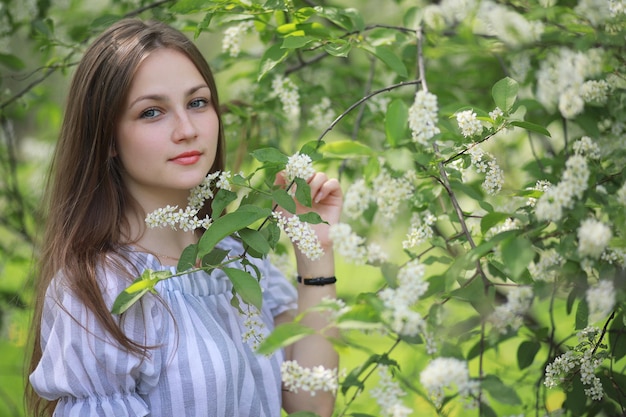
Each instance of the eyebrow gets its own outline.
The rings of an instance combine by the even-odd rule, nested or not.
[[[149,94],[147,95],[140,96],[134,100],[129,104],[128,109],[130,109],[137,103],[143,100],[149,100],[162,101],[167,99],[164,95],[154,94]],[[203,88],[209,88],[207,84],[202,84],[189,88],[185,93],[185,97],[193,94],[197,91]]]

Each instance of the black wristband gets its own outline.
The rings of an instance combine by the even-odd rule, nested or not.
[[[337,280],[335,276],[327,277],[304,278],[304,280],[299,274],[297,277],[297,281],[298,283],[302,283],[305,285],[318,286],[322,286],[331,284],[335,284]]]

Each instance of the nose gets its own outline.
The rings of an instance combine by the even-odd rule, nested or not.
[[[192,119],[188,113],[184,111],[176,112],[174,126],[172,134],[172,139],[177,142],[179,141],[192,139],[197,136],[198,132],[194,123]]]

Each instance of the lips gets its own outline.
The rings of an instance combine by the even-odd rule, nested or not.
[[[191,165],[197,163],[200,158],[202,152],[196,151],[185,152],[180,154],[169,160],[174,163],[182,165]]]

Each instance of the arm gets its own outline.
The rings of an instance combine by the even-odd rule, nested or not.
[[[319,260],[311,261],[295,247],[298,274],[303,278],[328,277],[335,275],[333,248],[328,233],[329,226],[338,222],[342,207],[343,199],[341,189],[337,180],[328,178],[324,173],[316,173],[308,180],[311,190],[313,203],[310,209],[297,204],[297,214],[304,213],[311,210],[319,214],[328,224],[312,225],[325,254]],[[329,369],[338,368],[338,355],[326,337],[337,337],[337,329],[327,329],[329,322],[323,312],[308,312],[300,323],[318,331],[324,330],[323,334],[318,333],[308,336],[286,348],[286,360],[293,360],[303,367],[309,368],[320,365]],[[312,397],[307,391],[295,393],[284,391],[283,398],[283,408],[290,413],[301,411],[313,411],[323,417],[332,415],[335,399],[333,393],[321,392]],[[312,286],[299,283],[298,288],[298,315],[315,306],[324,298],[336,298],[336,285]],[[276,317],[276,325],[293,319],[287,312]],[[284,179],[279,175],[276,183],[284,186]]]

